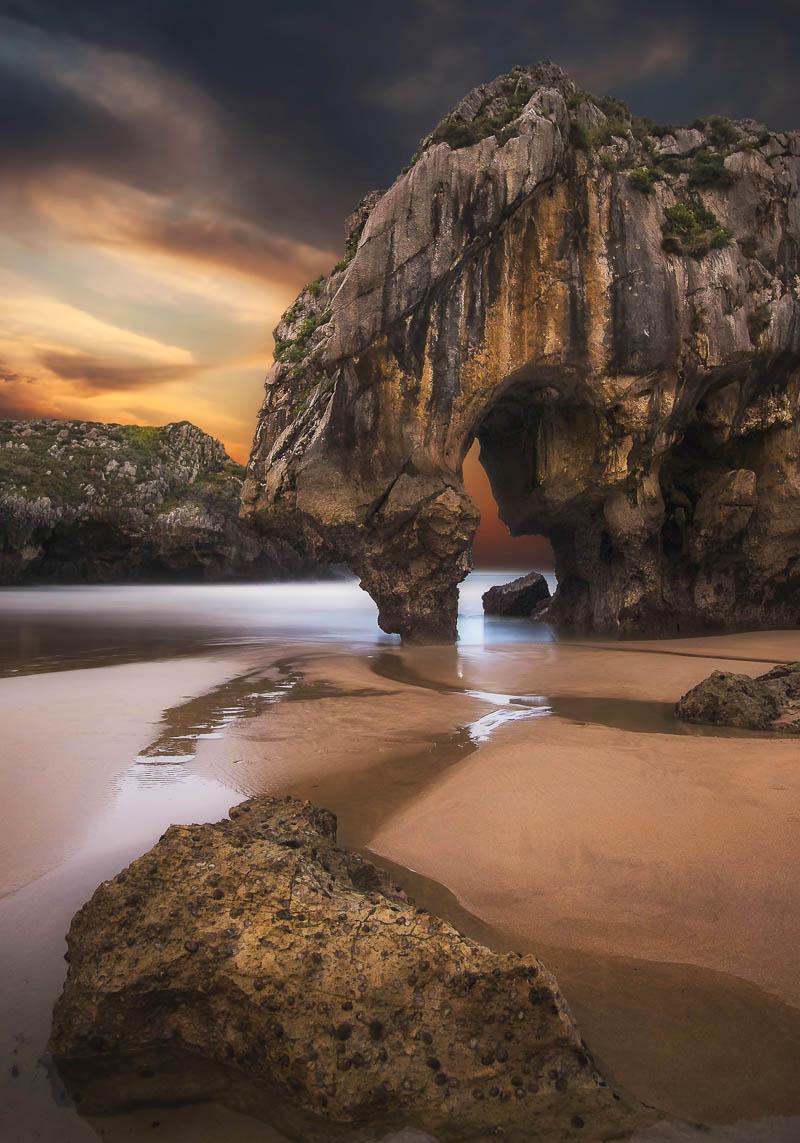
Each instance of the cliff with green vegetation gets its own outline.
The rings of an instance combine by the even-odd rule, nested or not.
[[[288,542],[266,541],[238,518],[243,468],[231,460],[220,443],[188,422],[151,427],[70,421],[0,421],[0,583],[43,582],[108,582],[126,580],[264,578],[299,573],[306,566]]]

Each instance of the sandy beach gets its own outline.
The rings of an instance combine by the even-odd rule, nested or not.
[[[800,872],[800,772],[797,740],[681,725],[671,711],[678,696],[717,667],[756,675],[778,661],[800,659],[800,636],[789,632],[642,643],[465,640],[457,649],[403,649],[386,642],[314,642],[305,628],[300,639],[212,646],[205,652],[67,670],[41,670],[0,679],[0,699],[11,760],[0,773],[11,828],[5,837],[0,919],[6,963],[0,997],[7,1066],[2,1079],[6,1120],[21,1126],[20,1142],[57,1137],[64,1143],[94,1138],[88,1125],[53,1097],[42,1054],[52,1002],[63,978],[63,935],[72,914],[100,881],[150,846],[170,821],[213,820],[249,794],[294,792],[327,806],[338,814],[341,843],[373,853],[414,897],[492,947],[536,952],[551,966],[601,1066],[619,1087],[675,1117],[714,1126],[740,1124],[725,1140],[791,1139],[799,1123],[800,1015]],[[131,1114],[95,1125],[108,1140],[141,1140],[156,1118],[175,1140],[195,1138],[198,1110]],[[202,1117],[204,1139],[276,1140],[269,1129],[217,1107]]]
[[[232,731],[224,743],[200,747],[198,764],[226,781],[233,767],[248,792],[293,790],[337,811],[342,840],[391,862],[400,880],[433,907],[448,913],[489,943],[538,952],[553,966],[594,1048],[622,1085],[677,1115],[721,1121],[800,1111],[796,1082],[800,1053],[800,925],[796,905],[800,777],[797,741],[680,724],[671,713],[676,697],[716,668],[758,674],[780,659],[800,658],[800,638],[784,633],[641,644],[508,646],[486,651],[383,651],[362,659],[310,656],[301,664],[306,679],[340,687],[340,697],[318,697],[311,717],[303,702],[287,704]],[[489,710],[500,718],[484,739],[475,727]],[[522,696],[528,707],[499,704],[510,696]]]
[[[0,797],[6,813],[0,847],[0,896],[10,893],[63,862],[80,847],[89,826],[113,796],[115,785],[141,749],[145,749],[155,734],[164,709],[203,694],[247,668],[247,655],[229,653],[182,659],[178,665],[163,662],[109,666],[99,669],[60,671],[0,679],[0,712],[7,763],[0,770]]]

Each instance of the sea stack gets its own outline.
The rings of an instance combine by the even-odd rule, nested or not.
[[[276,329],[276,347],[244,489],[244,513],[267,537],[297,540],[309,555],[349,563],[378,605],[380,626],[409,640],[454,639],[458,584],[469,570],[478,510],[464,489],[461,462],[476,437],[501,513],[513,534],[542,533],[553,543],[559,585],[547,617],[562,628],[616,634],[670,634],[796,625],[800,616],[800,455],[798,436],[800,297],[797,285],[800,243],[800,133],[771,131],[753,120],[704,119],[684,128],[659,127],[612,99],[590,97],[553,64],[519,68],[472,91],[434,128],[389,190],[369,194],[347,222],[345,256],[329,275],[306,286]]]

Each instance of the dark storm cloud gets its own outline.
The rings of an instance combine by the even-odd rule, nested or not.
[[[139,154],[142,148],[135,129],[122,123],[102,108],[90,104],[42,76],[6,66],[0,57],[0,157],[5,177],[15,168],[31,169],[65,160],[78,164],[99,165],[111,171],[119,160],[124,164]]]
[[[509,0],[488,6],[481,0],[418,0],[392,7],[352,0],[333,5],[315,0],[280,5],[259,0],[226,0],[225,5],[167,0],[19,0],[0,5],[7,19],[0,58],[1,151],[8,170],[68,160],[163,194],[185,194],[270,233],[323,246],[341,245],[341,221],[365,190],[388,184],[413,151],[418,140],[464,91],[519,62],[551,57],[567,67],[581,86],[626,97],[637,112],[676,123],[711,111],[764,118],[775,126],[791,126],[798,116],[800,15],[795,0],[777,0],[757,6],[737,1],[663,4],[660,0],[568,0],[558,5]],[[25,34],[45,36],[52,57],[84,47],[147,62],[160,76],[173,78],[203,96],[192,114],[196,123],[209,122],[208,147],[185,148],[175,131],[159,131],[157,118],[137,122],[92,100],[90,91],[69,91],[40,64],[25,71],[25,51],[15,57],[15,29],[23,48]]]
[[[196,363],[186,364],[150,364],[138,362],[128,365],[88,354],[49,352],[40,355],[41,364],[62,380],[69,381],[74,392],[84,395],[94,395],[105,392],[119,390],[131,391],[177,380],[198,372],[202,367]]]
[[[58,40],[81,43],[147,60],[205,93],[216,118],[219,170],[197,170],[194,193],[222,199],[247,221],[284,235],[320,244],[339,243],[341,220],[361,194],[392,179],[420,138],[466,89],[518,63],[550,56],[569,68],[579,84],[628,97],[635,110],[663,121],[682,122],[709,111],[766,118],[775,126],[792,126],[800,93],[796,55],[800,20],[795,0],[777,0],[757,6],[738,2],[662,4],[661,0],[566,0],[558,6],[550,3],[419,0],[393,7],[343,0],[334,5],[313,0],[281,5],[260,0],[226,0],[225,5],[169,0],[17,0],[0,11]],[[157,138],[148,139],[74,98],[55,107],[53,86],[35,75],[16,97],[7,85],[3,94],[7,117],[17,117],[7,143],[12,152],[27,144],[28,155],[60,154],[71,148],[77,162],[107,164],[134,179],[145,174],[170,190],[189,173],[152,159],[165,156]]]
[[[105,101],[99,64],[102,56],[85,43],[38,33],[16,23],[0,19],[0,179],[2,183],[46,176],[47,171],[67,167],[115,178],[141,189],[166,189],[175,183],[180,150],[174,148],[174,132],[168,119],[160,133],[153,130],[152,115],[136,114],[136,108]]]

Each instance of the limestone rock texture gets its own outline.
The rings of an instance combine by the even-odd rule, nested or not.
[[[730,672],[716,671],[685,694],[676,705],[676,714],[687,721],[757,730],[772,730],[800,734],[800,663],[778,665],[757,678]]]
[[[221,443],[188,422],[176,422],[160,428],[72,421],[0,421],[0,584],[55,582],[110,582],[127,580],[251,578],[298,574],[308,565],[287,541],[268,541],[238,517],[244,469],[231,460]]]
[[[558,587],[548,617],[563,628],[625,635],[796,625],[800,611],[800,486],[798,416],[800,329],[800,132],[771,132],[757,122],[711,118],[686,128],[657,127],[610,98],[596,99],[582,92],[552,63],[517,69],[472,91],[440,123],[388,191],[370,194],[350,218],[345,257],[328,277],[306,286],[276,329],[276,346],[243,493],[243,511],[269,536],[297,537],[307,551],[349,563],[378,604],[380,626],[411,640],[454,639],[458,583],[468,571],[478,511],[462,485],[462,460],[475,437],[503,519],[513,534],[545,534],[554,546]]]
[[[506,584],[494,586],[482,595],[482,601],[484,612],[489,615],[516,617],[529,617],[551,599],[550,591],[545,577],[537,572],[531,572]]]
[[[513,1140],[622,1138],[655,1115],[613,1094],[596,1069],[552,976],[535,957],[491,952],[409,902],[385,874],[357,855],[337,849],[335,816],[297,799],[259,797],[231,809],[230,818],[214,824],[171,826],[152,850],[99,888],[73,919],[67,939],[69,968],[64,991],[55,1008],[50,1047],[60,1073],[82,1112],[92,1114],[185,1099],[218,1099],[272,1121],[286,1136],[313,1143],[339,1138],[372,1140],[393,1127],[428,1131],[435,1139],[482,1140],[497,1134]]]

